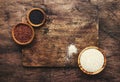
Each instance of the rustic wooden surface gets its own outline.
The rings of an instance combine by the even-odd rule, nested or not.
[[[15,11],[17,7],[24,10],[20,10],[24,13],[27,9],[24,9],[23,5],[28,6],[29,6],[30,9],[34,2],[35,3],[38,4],[40,3],[37,3],[37,0],[31,1],[33,0],[26,0],[28,1],[20,0],[0,0],[0,82],[120,82],[120,36],[120,22],[119,24],[120,16],[120,1],[118,0],[78,0],[83,3],[87,3],[95,5],[99,13],[99,27],[100,25],[99,36],[100,48],[104,49],[106,51],[107,55],[107,65],[105,69],[100,74],[93,76],[89,76],[84,74],[80,71],[78,67],[76,68],[69,67],[67,68],[27,68],[22,66],[22,59],[21,61],[22,56],[21,52],[22,47],[15,44],[12,39],[11,36],[11,29],[14,25],[22,20],[23,19],[19,19],[20,15],[19,16],[20,12],[19,11],[16,15]],[[14,17],[18,18],[16,19],[12,18]],[[44,0],[46,1],[48,0]]]
[[[84,3],[79,1],[79,0],[72,1],[72,0],[65,2],[67,1],[54,1],[50,0],[52,1],[46,1],[42,3],[46,5],[45,7],[44,5],[44,10],[46,10],[46,12],[47,16],[45,25],[44,25],[40,28],[35,29],[35,38],[33,42],[33,43],[28,46],[22,48],[22,52],[23,58],[22,56],[24,66],[28,66],[39,67],[37,66],[44,67],[76,67],[78,66],[77,62],[78,56],[81,50],[88,46],[97,46],[98,34],[98,30],[97,11],[96,7],[88,3]],[[77,50],[77,53],[75,53],[69,54],[68,48],[71,44],[76,46]],[[35,6],[37,7],[41,6],[39,5],[41,4],[37,5]],[[28,7],[24,6],[24,7],[29,9]],[[18,9],[17,13],[19,11]]]

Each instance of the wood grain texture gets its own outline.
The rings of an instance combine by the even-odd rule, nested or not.
[[[107,54],[107,65],[105,69],[99,74],[94,76],[89,76],[84,74],[80,71],[78,67],[76,68],[69,67],[67,68],[28,68],[22,66],[22,47],[15,44],[12,39],[11,36],[11,29],[15,24],[20,22],[21,20],[19,16],[14,13],[17,9],[16,6],[23,10],[19,10],[23,12],[24,13],[27,9],[22,6],[28,6],[30,9],[33,4],[33,2],[39,4],[41,3],[38,3],[39,0],[25,0],[27,1],[21,0],[10,0],[12,1],[4,0],[0,0],[0,82],[120,82],[120,36],[120,32],[119,13],[115,13],[120,11],[120,1],[118,0],[78,0],[81,2],[88,3],[95,5],[99,12],[99,28],[100,26],[99,35],[99,47],[105,50]],[[41,1],[42,4],[42,1],[46,1],[44,0],[42,0]],[[96,3],[95,1],[96,1],[98,2]],[[111,5],[114,4],[116,5]],[[114,16],[113,14],[114,11]]]
[[[44,3],[46,6],[45,8],[47,16],[48,17],[45,24],[40,28],[35,29],[35,34],[36,32],[35,38],[33,43],[28,46],[27,46],[22,49],[23,59],[23,65],[26,66],[30,66],[39,67],[37,66],[44,67],[70,67],[68,66],[76,67],[78,66],[77,62],[78,56],[81,50],[88,46],[97,46],[98,34],[98,28],[97,13],[97,8],[89,3],[84,3],[77,0],[71,1],[73,0],[65,1],[55,1],[51,0],[49,1],[44,1]],[[68,48],[71,44],[75,45],[77,49],[77,53],[72,53],[72,55],[70,57],[69,54]]]

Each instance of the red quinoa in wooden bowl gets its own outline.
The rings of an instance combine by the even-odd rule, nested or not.
[[[31,43],[34,37],[34,29],[29,25],[24,23],[20,23],[16,25],[12,30],[12,36],[15,42],[21,45],[25,45]]]

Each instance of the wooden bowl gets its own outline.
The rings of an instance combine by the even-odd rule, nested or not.
[[[38,8],[32,8],[27,14],[27,20],[29,24],[35,27],[38,27],[44,24],[45,23],[46,15],[44,11],[42,9]]]
[[[12,35],[13,39],[17,44],[22,45],[26,45],[32,42],[32,41],[34,37],[34,31],[33,27],[28,24],[24,23],[20,23],[16,25],[15,25],[12,30]],[[28,40],[25,38],[28,37]],[[26,28],[29,30],[24,29]],[[24,31],[26,32],[21,32]],[[21,28],[21,29],[20,30],[20,28]]]
[[[99,48],[94,46],[90,46],[88,47],[87,47],[81,51],[81,52],[78,57],[78,64],[81,70],[86,74],[90,75],[94,75],[99,73],[105,68],[106,64],[106,57],[104,52],[102,52],[104,51]],[[81,64],[80,60],[81,56],[82,55],[84,51],[88,50],[89,49],[95,49],[99,51],[103,54],[104,60],[104,62],[101,68],[98,70],[94,72],[90,72],[84,69],[82,65]]]

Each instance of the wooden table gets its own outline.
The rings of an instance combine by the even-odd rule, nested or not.
[[[21,0],[10,0],[12,1],[6,0],[0,0],[0,82],[120,82],[120,22],[119,24],[120,18],[120,1],[118,0],[114,1],[116,0],[67,0],[69,1],[73,1],[74,4],[79,5],[78,3],[91,4],[96,7],[97,11],[98,9],[99,25],[100,29],[99,30],[99,47],[105,50],[107,54],[106,53],[107,59],[107,65],[105,69],[100,74],[93,76],[89,76],[81,72],[78,67],[58,68],[44,68],[39,68],[23,67],[21,58],[22,58],[21,52],[22,47],[14,43],[11,36],[11,30],[13,26],[22,20],[23,19],[19,19],[19,17],[22,17],[20,13],[23,12],[24,14],[27,9],[24,8],[24,6],[28,6],[29,8],[34,7],[37,5],[51,2],[57,2],[55,3],[60,4],[63,2],[67,2],[64,0],[58,0],[60,1],[52,0],[25,0],[27,1]],[[24,10],[16,13],[15,14],[15,10],[18,8],[22,9]],[[79,10],[81,10],[80,6],[76,8]],[[14,17],[18,17],[18,19],[14,19]],[[44,9],[44,4],[43,7]]]

